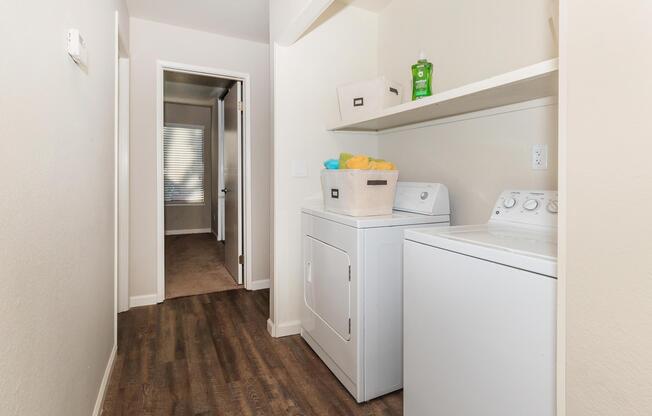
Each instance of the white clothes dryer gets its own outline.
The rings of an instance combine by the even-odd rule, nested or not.
[[[301,335],[359,403],[402,388],[403,384],[402,344],[403,300],[403,232],[408,228],[442,226],[449,225],[450,217],[448,190],[442,184],[398,182],[394,213],[388,216],[354,217],[328,212],[321,205],[302,209],[303,255],[303,295],[301,323]]]

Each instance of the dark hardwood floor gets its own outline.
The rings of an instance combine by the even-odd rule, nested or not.
[[[359,406],[299,335],[274,340],[266,331],[269,299],[269,291],[248,292],[241,289],[224,292],[167,300],[159,305],[132,309],[119,315],[118,354],[101,415],[361,415],[402,415],[402,393],[397,392]]]

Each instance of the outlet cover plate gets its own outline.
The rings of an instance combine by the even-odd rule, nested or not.
[[[548,170],[548,145],[544,144],[536,144],[532,146],[531,162],[533,170]]]

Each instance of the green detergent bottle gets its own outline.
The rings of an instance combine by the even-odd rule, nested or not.
[[[412,66],[412,75],[413,79],[412,94],[412,100],[415,100],[430,96],[432,95],[432,83],[433,67],[432,63],[428,62],[425,53],[421,52],[418,62]]]

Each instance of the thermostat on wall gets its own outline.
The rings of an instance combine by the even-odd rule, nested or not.
[[[78,29],[70,29],[68,32],[68,41],[67,52],[78,65],[87,66],[87,51],[85,42]]]

